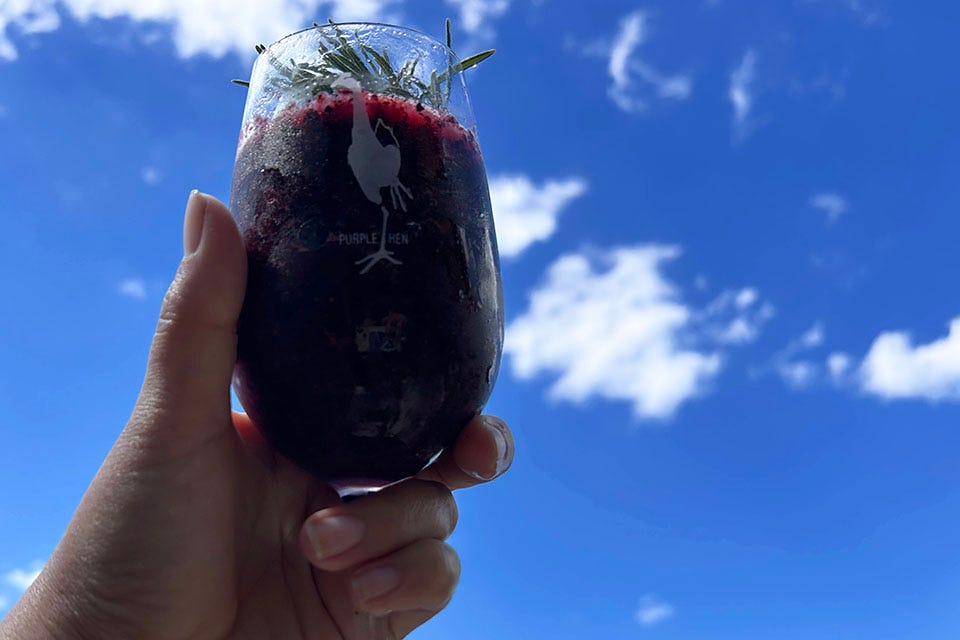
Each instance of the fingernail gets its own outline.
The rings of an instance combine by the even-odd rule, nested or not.
[[[184,221],[183,235],[184,255],[189,255],[196,251],[199,246],[202,237],[206,204],[205,200],[201,195],[198,190],[194,189],[190,193],[187,204]]]
[[[481,421],[485,428],[490,432],[495,444],[496,450],[496,463],[490,471],[464,470],[469,474],[480,480],[486,481],[494,479],[504,472],[509,463],[508,456],[508,447],[504,431],[506,427],[504,423],[498,419],[492,416],[482,416]]]
[[[393,567],[377,567],[363,571],[352,578],[351,586],[356,602],[367,602],[385,594],[397,588],[400,582],[399,572]]]
[[[342,553],[353,547],[362,540],[365,530],[365,526],[362,520],[352,516],[328,516],[317,519],[310,520],[305,524],[307,536],[315,553],[319,559],[325,559]]]
[[[506,426],[503,422],[498,419],[489,416],[485,421],[488,427],[493,431],[496,444],[497,460],[495,472],[493,478],[501,475],[506,469],[509,464],[508,455],[508,445],[504,431]]]

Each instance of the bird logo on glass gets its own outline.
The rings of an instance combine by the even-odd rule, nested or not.
[[[367,116],[360,83],[349,74],[344,74],[334,82],[334,86],[351,92],[353,119],[350,144],[347,157],[349,165],[366,198],[372,203],[380,206],[383,218],[378,250],[356,262],[361,267],[361,274],[366,273],[382,260],[398,265],[402,262],[393,256],[393,252],[386,249],[387,235],[386,230],[390,212],[381,193],[384,188],[388,189],[392,206],[406,212],[406,199],[413,199],[412,192],[399,181],[401,155],[398,141],[391,127],[378,118],[376,124],[372,126]],[[393,142],[384,144],[377,135],[382,130],[386,131]]]

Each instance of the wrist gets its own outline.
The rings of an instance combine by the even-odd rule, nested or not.
[[[79,636],[70,632],[66,625],[57,620],[58,616],[49,614],[57,608],[48,606],[43,600],[41,593],[40,585],[33,585],[20,599],[0,622],[0,637],[4,640],[54,640],[58,638],[78,638]]]
[[[48,567],[0,622],[0,640],[83,640],[106,637],[93,631],[89,622],[91,617],[85,614],[82,607],[71,593],[78,589],[67,589],[58,584]]]

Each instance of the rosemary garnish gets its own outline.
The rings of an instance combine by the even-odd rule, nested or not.
[[[390,58],[386,48],[378,51],[364,42],[358,31],[354,31],[350,40],[340,25],[330,20],[327,25],[314,24],[321,36],[319,61],[311,62],[282,61],[271,55],[267,46],[258,43],[255,48],[259,55],[266,54],[278,75],[271,81],[308,91],[314,95],[335,92],[335,82],[345,74],[350,74],[368,90],[397,96],[428,104],[439,110],[445,109],[452,87],[452,80],[455,75],[478,64],[495,53],[492,49],[470,56],[448,66],[444,71],[431,70],[427,84],[416,73],[419,57],[406,60],[398,67]],[[446,46],[450,48],[452,41],[450,19],[445,20]],[[249,81],[234,79],[234,83],[248,87]],[[329,33],[328,25],[332,27],[333,33]]]

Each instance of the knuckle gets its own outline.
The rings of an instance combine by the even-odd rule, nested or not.
[[[176,334],[185,330],[207,332],[214,334],[236,334],[236,316],[222,304],[216,304],[218,293],[204,290],[195,286],[195,279],[192,274],[197,269],[190,257],[183,260],[172,283],[166,291],[161,307],[156,333],[162,335]]]
[[[427,481],[433,494],[433,500],[441,533],[443,538],[448,537],[454,530],[458,522],[459,514],[458,507],[455,499],[448,487],[438,482]]]
[[[444,539],[450,535],[456,526],[458,518],[458,509],[452,493],[444,484],[428,480],[412,480],[404,483],[403,489],[398,488],[402,493],[394,494],[398,499],[394,501],[394,515],[398,522],[402,522],[404,530],[410,535],[416,538],[425,537]]]
[[[167,335],[176,334],[182,331],[185,325],[196,324],[197,309],[191,308],[196,306],[187,289],[183,264],[165,294],[161,307],[156,331],[158,335]]]
[[[183,306],[186,298],[187,290],[186,283],[190,269],[189,260],[185,258],[180,263],[172,281],[167,290],[164,297],[161,309],[161,316],[176,317]]]

